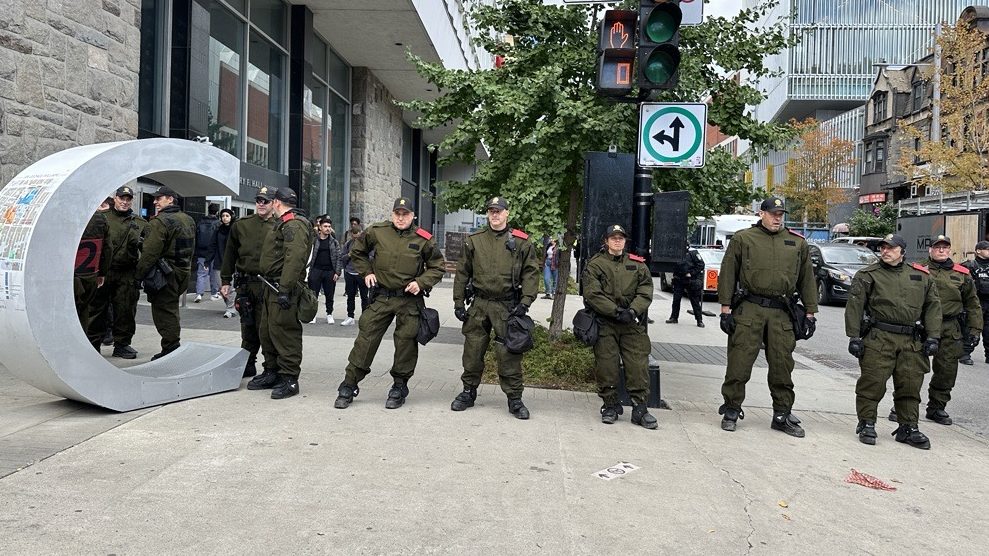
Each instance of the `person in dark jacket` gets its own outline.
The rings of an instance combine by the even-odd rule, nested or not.
[[[220,210],[219,219],[219,225],[214,236],[213,252],[215,253],[212,266],[214,273],[219,273],[223,263],[223,258],[226,248],[227,241],[229,237],[232,225],[236,218],[232,210],[227,208]],[[234,306],[236,296],[230,293],[224,296],[221,289],[221,296],[224,300],[226,305],[223,317],[228,319],[239,315]]]
[[[705,265],[699,253],[695,250],[690,249],[689,243],[686,247],[687,253],[683,261],[678,264],[673,274],[673,298],[671,316],[665,323],[672,324],[677,324],[682,297],[686,294],[691,304],[698,327],[704,327],[702,312],[701,299],[703,292],[703,278]]]
[[[319,222],[318,231],[313,246],[310,260],[312,261],[308,279],[308,286],[318,297],[320,290],[324,293],[326,308],[326,324],[335,324],[332,314],[336,281],[340,278],[340,246],[332,230],[332,221],[328,218],[324,218]],[[315,324],[318,318],[314,317],[310,324]]]
[[[340,259],[345,279],[345,289],[347,300],[347,318],[341,322],[341,326],[351,326],[355,324],[355,315],[356,295],[360,294],[362,312],[368,308],[368,287],[354,267],[350,255],[350,251],[355,242],[363,237],[363,228],[355,232],[352,227],[347,233],[348,237],[342,249]],[[358,226],[361,221],[357,220]]]
[[[196,227],[196,249],[195,256],[197,272],[196,289],[197,295],[194,302],[201,302],[207,286],[209,284],[212,300],[220,300],[219,290],[220,286],[219,271],[220,265],[213,262],[217,255],[215,251],[215,237],[219,224],[218,216],[219,206],[211,203],[208,207],[208,214],[201,219]]]

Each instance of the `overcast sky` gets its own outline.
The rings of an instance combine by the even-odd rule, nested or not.
[[[712,0],[704,5],[704,12],[705,16],[711,15],[714,16],[723,16],[727,17],[736,14],[741,8],[742,4],[742,0]],[[545,3],[552,4],[563,4],[563,0],[544,0]]]

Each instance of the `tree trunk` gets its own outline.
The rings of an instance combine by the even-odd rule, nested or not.
[[[557,294],[554,298],[549,329],[550,338],[556,340],[561,336],[563,329],[563,318],[567,293],[567,286],[570,275],[570,263],[576,238],[576,223],[580,188],[575,183],[570,189],[567,218],[567,224],[562,245],[566,246],[566,250],[558,249],[558,275],[556,289]]]

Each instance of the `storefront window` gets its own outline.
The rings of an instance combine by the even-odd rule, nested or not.
[[[208,134],[212,143],[219,148],[234,155],[239,156],[238,150],[241,126],[240,113],[240,71],[244,28],[244,24],[235,18],[224,8],[214,5],[210,13],[209,90]]]
[[[247,149],[245,158],[247,162],[276,171],[281,171],[282,130],[284,118],[284,97],[285,93],[284,66],[284,55],[255,32],[251,32],[248,76],[249,80],[248,95]]]
[[[329,62],[329,83],[332,89],[345,100],[350,101],[350,67],[334,52],[328,49],[327,54]]]
[[[306,86],[304,90],[303,109],[303,132],[302,177],[300,206],[315,217],[320,211],[321,192],[323,188],[323,120],[325,112],[326,88],[317,84],[312,87]]]
[[[284,3],[280,0],[252,0],[250,8],[250,21],[277,43],[283,45],[286,43],[285,38],[286,8]]]
[[[326,135],[328,139],[328,166],[326,211],[334,221],[337,230],[346,229],[346,223],[342,222],[346,210],[344,192],[347,169],[346,151],[349,132],[347,128],[347,115],[349,111],[349,104],[335,94],[330,93],[330,104]]]

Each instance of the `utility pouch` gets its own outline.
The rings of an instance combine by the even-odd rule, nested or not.
[[[254,326],[256,323],[255,307],[253,298],[248,292],[244,291],[245,292],[238,292],[235,301],[234,305],[240,316],[241,324],[245,326]]]
[[[307,323],[314,319],[318,311],[318,299],[316,293],[300,281],[296,286],[299,291],[299,298],[297,304],[297,319],[302,322]]]
[[[515,354],[522,354],[530,350],[534,347],[534,343],[532,335],[534,327],[534,321],[527,315],[514,315],[508,317],[504,345],[508,352]]]
[[[592,310],[585,308],[576,312],[573,321],[573,331],[576,338],[586,346],[592,347],[597,343],[599,336],[599,324],[597,320],[596,315]]]

